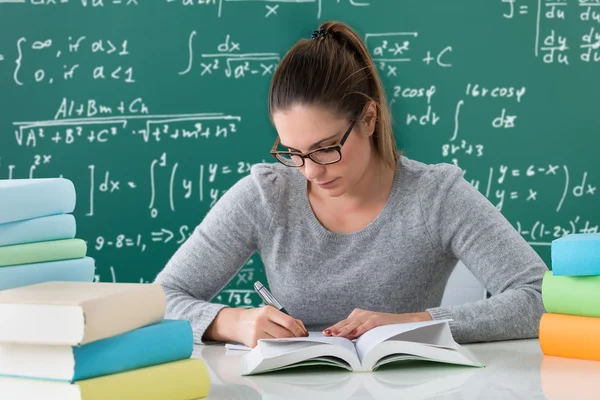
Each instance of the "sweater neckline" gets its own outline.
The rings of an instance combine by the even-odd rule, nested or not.
[[[298,171],[296,182],[296,193],[299,193],[302,215],[304,219],[308,224],[312,231],[320,238],[334,241],[355,240],[363,239],[371,235],[373,231],[377,230],[385,221],[389,220],[389,217],[394,208],[400,187],[401,173],[401,167],[400,169],[401,160],[399,160],[392,186],[392,189],[384,206],[375,218],[366,226],[356,231],[347,233],[335,232],[329,230],[324,227],[317,218],[313,210],[308,197],[307,179]]]

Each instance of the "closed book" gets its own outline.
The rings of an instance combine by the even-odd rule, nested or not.
[[[71,239],[75,238],[76,232],[76,222],[75,217],[71,214],[59,214],[8,223],[0,224],[0,246],[48,241],[64,239]]]
[[[0,223],[5,223],[45,216],[57,214],[66,214],[74,211],[76,203],[76,191],[74,185],[70,180],[63,178],[36,178],[32,179],[22,179],[0,180]]]
[[[77,259],[56,261],[9,266],[0,268],[0,290],[6,290],[39,283],[55,281],[93,282],[95,274],[95,260],[89,256]]]
[[[576,315],[594,317],[600,317],[600,276],[554,276],[552,271],[547,271],[544,276],[542,286],[542,293],[543,303],[546,311],[550,313]]]
[[[541,349],[544,355],[551,356],[600,361],[600,324],[600,318],[548,313],[542,315],[539,328],[539,339]]]
[[[160,322],[140,328],[115,336],[79,346],[41,345],[36,344],[4,343],[0,342],[0,375],[44,379],[73,382],[179,360],[191,357],[194,343],[191,325],[187,320],[164,320]]]
[[[210,390],[210,376],[205,362],[201,359],[195,359],[191,358],[105,376],[80,381],[72,383],[13,377],[0,377],[0,392],[3,400],[29,400],[33,399],[56,400],[131,400],[135,399],[154,400],[188,400],[206,397]]]
[[[48,282],[0,291],[0,342],[64,345],[78,346],[98,340],[118,335],[137,328],[159,322],[164,319],[166,311],[166,298],[162,287],[158,284],[95,282],[71,282],[58,281]]]
[[[85,257],[87,250],[87,246],[85,241],[81,239],[66,239],[62,240],[58,240],[34,243],[22,244],[0,247],[0,267],[33,263],[61,260],[80,258]]]
[[[551,246],[551,263],[552,270],[555,276],[587,276],[600,275],[600,233],[579,233],[575,234],[570,234],[552,241]]]

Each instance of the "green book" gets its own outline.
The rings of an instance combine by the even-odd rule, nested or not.
[[[57,240],[15,245],[6,246],[0,247],[0,267],[7,266],[63,260],[81,258],[86,255],[87,248],[86,241],[79,239],[65,239],[63,240]]]
[[[553,313],[592,317],[600,317],[600,276],[555,276],[552,271],[547,271],[543,279],[542,288],[542,294],[543,302],[547,312]]]

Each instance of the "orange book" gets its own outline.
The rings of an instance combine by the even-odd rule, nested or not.
[[[541,318],[539,330],[539,338],[541,350],[545,355],[552,356],[591,360],[600,361],[600,324],[600,318],[579,316],[562,314],[546,313]]]

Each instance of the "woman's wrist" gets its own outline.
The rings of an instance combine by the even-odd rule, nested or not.
[[[239,308],[231,308],[227,307],[220,310],[212,322],[207,328],[203,337],[207,340],[217,341],[221,342],[238,341],[237,328],[239,317],[244,310]]]

